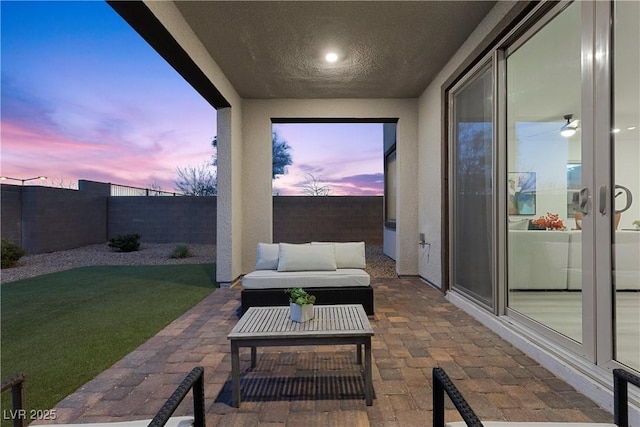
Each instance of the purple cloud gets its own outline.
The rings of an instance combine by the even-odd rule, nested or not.
[[[300,171],[306,174],[307,173],[311,174],[317,177],[323,173],[324,169],[324,167],[307,164],[298,164],[296,165],[300,170]]]
[[[15,85],[14,80],[4,72],[2,74],[2,88],[1,92],[2,108],[2,121],[9,121],[17,124],[21,126],[34,126],[41,130],[50,130],[55,129],[55,125],[50,118],[53,111],[52,105],[34,94]]]
[[[366,188],[377,188],[384,189],[384,173],[376,173],[374,174],[363,174],[348,176],[342,178],[336,181],[336,183],[343,183]]]
[[[343,177],[330,183],[333,189],[333,193],[337,195],[346,194],[365,196],[378,196],[384,194],[384,176],[381,172],[374,174],[362,174]]]
[[[360,174],[334,179],[324,179],[318,176],[315,177],[322,186],[329,186],[331,190],[329,195],[337,196],[342,195],[373,196],[379,196],[384,194],[384,174],[379,173],[373,174]],[[305,178],[289,186],[289,188],[294,188],[300,190],[293,193],[297,194],[302,194],[304,189],[309,185],[309,181]],[[290,192],[282,188],[282,194],[290,194]]]

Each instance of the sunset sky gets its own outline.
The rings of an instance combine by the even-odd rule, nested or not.
[[[177,167],[196,167],[211,161],[213,150],[210,143],[216,132],[216,111],[119,16],[104,2],[25,2],[1,1],[1,175],[22,179],[46,174],[50,183],[76,183],[78,178],[148,188],[155,182],[164,190],[173,192]],[[331,194],[382,194],[382,125],[310,125],[278,124],[279,135],[289,143],[294,164],[289,167],[289,173],[274,181],[274,187],[280,195],[299,194],[307,172],[331,186]]]
[[[383,124],[278,124],[273,126],[280,138],[285,140],[292,146],[291,155],[293,163],[288,169],[288,174],[278,177],[273,183],[273,189],[282,195],[301,194],[309,174],[331,189],[330,195],[382,195],[384,186],[383,173]]]

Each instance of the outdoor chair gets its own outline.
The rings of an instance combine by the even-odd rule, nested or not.
[[[22,414],[24,410],[25,391],[24,386],[25,378],[24,374],[20,373],[14,375],[6,380],[2,380],[0,391],[3,393],[8,390],[11,390],[12,400],[12,406],[9,414]],[[25,417],[15,416],[13,418],[13,427],[23,427],[26,423]],[[7,412],[5,408],[4,413]]]
[[[64,424],[56,424],[55,427],[160,427],[164,426],[171,427],[205,427],[204,379],[204,369],[201,367],[195,367],[191,371],[183,380],[173,393],[156,414],[153,419],[149,419],[118,422],[90,423]],[[192,417],[186,416],[172,417],[178,406],[184,399],[188,393],[193,388],[193,409],[194,413]],[[14,420],[14,427],[22,425],[23,420]],[[9,382],[3,382],[3,391]],[[17,408],[14,400],[14,409],[23,409],[23,407]],[[20,376],[21,380],[20,383],[24,382],[24,376]],[[25,404],[22,398],[19,404]],[[36,427],[34,424],[29,427]]]
[[[556,422],[516,422],[494,421],[481,421],[443,369],[436,367],[433,371],[433,427],[458,427],[462,426],[475,427],[553,427],[584,427],[588,426],[611,427],[629,427],[628,382],[640,388],[640,377],[622,369],[613,369],[614,387],[614,424],[606,423]],[[464,421],[445,423],[445,391]]]

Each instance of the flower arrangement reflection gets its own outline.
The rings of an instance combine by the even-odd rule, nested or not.
[[[564,230],[565,228],[563,221],[560,219],[558,214],[547,213],[546,216],[539,217],[538,219],[532,220],[532,224],[533,224],[540,228],[548,230]]]

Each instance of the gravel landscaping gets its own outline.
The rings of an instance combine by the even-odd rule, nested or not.
[[[192,264],[215,263],[216,257],[216,245],[192,244],[187,245],[194,256],[181,259],[170,259],[169,255],[177,245],[176,243],[160,244],[142,243],[140,251],[125,253],[112,251],[106,244],[97,244],[74,249],[41,254],[29,255],[22,257],[17,267],[1,270],[0,283],[10,282],[40,275],[84,266],[97,265],[152,265],[175,264]],[[394,261],[382,253],[381,246],[366,245],[367,272],[374,278],[396,277]]]

